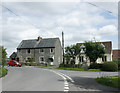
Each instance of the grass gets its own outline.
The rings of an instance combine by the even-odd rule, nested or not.
[[[88,71],[96,71],[100,72],[102,70],[98,69],[88,69]]]
[[[70,70],[77,71],[96,71],[100,72],[102,70],[98,69],[92,69],[84,70],[84,68],[72,68],[64,67],[60,67],[56,69]]]
[[[0,78],[5,76],[6,74],[7,76],[8,70],[2,67],[0,67]]]
[[[62,67],[60,67],[56,69],[60,69],[67,70],[80,71],[84,71],[84,69],[82,68],[72,68]]]
[[[120,77],[116,76],[111,76],[113,77],[106,77],[96,78],[96,81],[101,84],[112,87],[116,88],[120,88]]]
[[[40,68],[51,67],[55,65],[51,65],[45,66],[46,65],[41,65],[39,66],[35,66],[33,67]]]

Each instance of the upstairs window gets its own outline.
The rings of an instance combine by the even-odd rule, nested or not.
[[[29,53],[30,55],[31,52],[29,48],[27,51],[27,53]]]
[[[44,49],[40,49],[40,52],[43,53],[44,51]]]
[[[20,54],[21,50],[21,49],[19,49],[18,51]]]
[[[53,49],[51,47],[50,52],[53,53]]]

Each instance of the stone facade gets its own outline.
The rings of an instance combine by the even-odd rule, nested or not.
[[[55,41],[53,37],[51,40],[47,37],[46,41],[45,39],[40,41],[41,40],[36,41],[35,45],[35,46],[33,45],[34,47],[28,48],[30,47],[23,47],[23,49],[21,43],[19,46],[21,45],[21,47],[18,47],[17,50],[17,56],[19,57],[19,61],[22,63],[25,63],[27,59],[32,58],[36,59],[35,60],[35,63],[45,63],[53,65],[59,65],[62,61],[62,49],[61,44],[59,38],[54,38],[56,39]],[[36,43],[37,44],[40,44],[38,43],[42,43],[42,47],[38,46],[40,47],[36,47]],[[51,46],[50,44],[47,43],[52,42],[53,44],[53,42],[55,43]],[[25,45],[23,44],[23,46],[27,46]],[[43,46],[44,43],[44,48]],[[39,39],[41,39],[40,37]],[[24,42],[25,44],[25,41]]]

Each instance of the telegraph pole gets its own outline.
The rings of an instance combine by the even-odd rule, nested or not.
[[[65,64],[64,59],[64,34],[62,30],[62,48],[63,54],[62,52],[63,56],[63,64]]]

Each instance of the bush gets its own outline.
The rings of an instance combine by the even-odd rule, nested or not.
[[[91,65],[90,63],[89,69],[101,69],[103,64],[93,63]]]
[[[114,60],[112,61],[118,65],[118,70],[120,70],[120,60]]]
[[[105,62],[102,67],[102,70],[105,71],[117,71],[118,69],[118,65],[116,63],[112,62]]]
[[[26,62],[34,62],[35,60],[35,59],[31,57],[32,58],[27,59]]]

